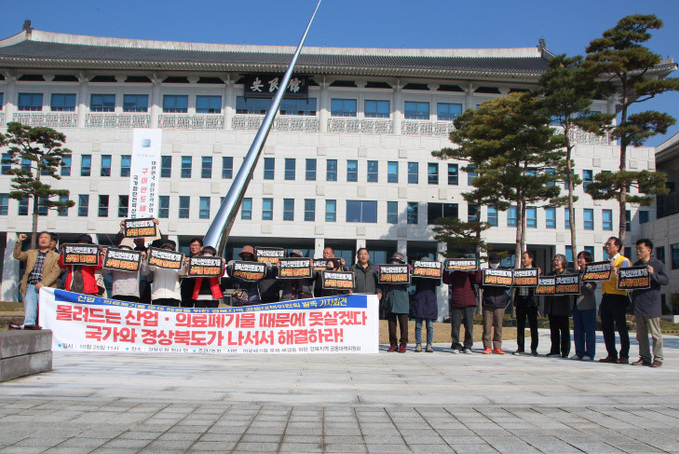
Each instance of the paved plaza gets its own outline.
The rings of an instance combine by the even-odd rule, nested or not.
[[[472,355],[451,354],[449,345],[438,345],[435,353],[387,353],[384,346],[377,355],[178,355],[79,353],[55,352],[53,372],[0,383],[0,453],[125,453],[129,452],[324,453],[618,453],[679,452],[679,337],[665,338],[665,365],[658,369],[538,357],[503,355],[482,355],[478,343]],[[541,330],[540,354],[548,353],[548,333]],[[503,345],[508,353],[516,349],[514,340]],[[599,358],[605,350],[599,338]],[[632,360],[637,347],[633,341]]]

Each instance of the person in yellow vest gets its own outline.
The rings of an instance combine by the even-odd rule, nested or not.
[[[604,247],[611,263],[612,271],[610,279],[602,283],[602,299],[599,310],[606,349],[608,354],[606,358],[600,359],[599,362],[629,364],[629,356],[630,344],[626,318],[626,314],[629,303],[628,291],[617,289],[617,271],[621,268],[630,267],[631,263],[629,259],[620,254],[623,244],[617,237],[610,237],[605,244]],[[617,329],[620,339],[620,350],[619,355],[616,347],[614,325]]]

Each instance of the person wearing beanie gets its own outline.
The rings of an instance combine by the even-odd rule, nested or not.
[[[426,325],[426,346],[424,351],[429,352],[433,352],[433,321],[438,318],[438,304],[436,294],[436,287],[442,283],[439,279],[413,277],[412,282],[415,286],[415,292],[410,300],[410,304],[409,315],[415,319],[415,339],[416,343],[415,352],[422,352],[422,347],[421,336],[423,321]],[[422,257],[419,261],[433,261],[428,257]]]
[[[405,353],[408,340],[408,315],[410,311],[410,303],[408,293],[408,284],[394,284],[385,286],[385,306],[387,315],[390,346],[388,352],[398,351],[400,353]],[[397,252],[392,255],[390,262],[392,264],[406,264],[406,259],[402,253]],[[397,338],[397,320],[400,331],[400,339]]]

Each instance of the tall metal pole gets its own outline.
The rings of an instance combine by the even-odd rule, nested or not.
[[[220,208],[210,226],[204,240],[204,244],[215,247],[219,255],[223,255],[228,237],[235,220],[237,213],[247,189],[267,137],[286,91],[296,63],[314,18],[323,0],[319,0],[288,68],[284,75],[270,107],[236,176]]]

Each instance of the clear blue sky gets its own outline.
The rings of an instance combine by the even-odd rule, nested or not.
[[[679,0],[623,0],[606,2],[598,0],[572,0],[567,2],[527,0],[516,2],[501,0],[486,1],[424,0],[416,1],[394,0],[324,0],[307,40],[308,46],[419,48],[487,48],[536,46],[543,37],[552,53],[584,54],[586,45],[624,16],[636,13],[655,14],[664,21],[665,27],[655,33],[648,45],[657,54],[679,60]],[[198,2],[170,0],[160,2],[147,0],[119,0],[115,2],[60,0],[0,1],[0,37],[4,38],[19,32],[25,19],[31,19],[34,29],[74,34],[175,41],[275,45],[297,45],[317,0],[202,1]],[[643,105],[643,110],[653,109],[669,113],[679,120],[679,94],[666,94]],[[657,145],[679,131],[679,126],[674,126],[666,136],[651,138],[646,145]]]

